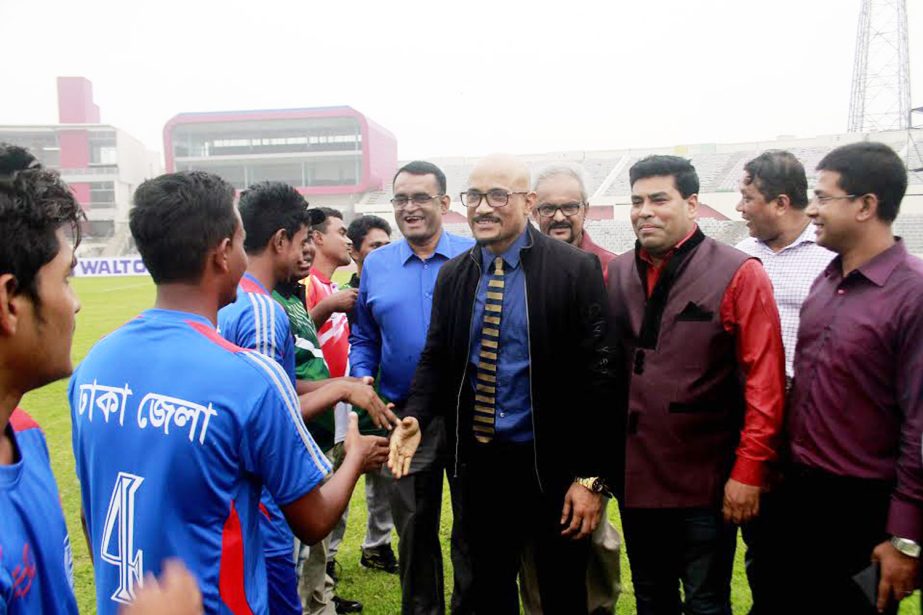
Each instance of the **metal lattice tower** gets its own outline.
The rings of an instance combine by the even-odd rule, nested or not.
[[[849,132],[864,132],[907,129],[910,124],[910,84],[908,30],[905,0],[862,0],[856,43],[856,49],[853,73],[848,128]]]

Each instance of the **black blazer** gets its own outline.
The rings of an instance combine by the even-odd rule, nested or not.
[[[609,344],[606,290],[598,258],[566,243],[543,235],[530,224],[528,245],[520,254],[525,277],[536,470],[543,489],[560,488],[578,477],[601,476],[610,481],[620,476],[621,416],[622,396],[615,380],[616,346]],[[473,444],[473,393],[468,374],[472,311],[481,274],[480,245],[443,264],[435,285],[431,322],[426,341],[402,415],[416,417],[424,424],[434,416],[445,416],[449,441],[455,452],[456,474]]]

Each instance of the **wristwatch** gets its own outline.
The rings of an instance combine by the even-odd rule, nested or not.
[[[921,545],[912,540],[895,536],[892,536],[890,540],[891,545],[897,550],[906,556],[917,559],[919,559],[921,554]]]
[[[594,477],[582,478],[578,477],[574,481],[592,492],[597,494],[608,493],[609,490],[605,482],[599,477]]]

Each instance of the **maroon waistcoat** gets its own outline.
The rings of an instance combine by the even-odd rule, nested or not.
[[[646,292],[646,264],[637,257],[637,249],[618,256],[610,267],[609,283],[611,307],[617,333],[625,354],[629,385],[629,396],[625,456],[625,492],[623,506],[642,508],[719,506],[739,439],[744,410],[743,381],[736,357],[734,335],[725,331],[719,314],[723,296],[736,272],[749,256],[696,232],[678,250],[665,267],[649,299]]]

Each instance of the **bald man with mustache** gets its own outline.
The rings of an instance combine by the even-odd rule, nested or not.
[[[585,575],[590,535],[599,522],[612,456],[602,440],[614,441],[613,385],[612,358],[606,343],[606,299],[599,259],[563,242],[545,236],[527,222],[536,202],[527,166],[509,155],[491,155],[475,164],[461,198],[477,245],[443,265],[435,288],[431,323],[401,425],[396,429],[389,464],[396,477],[402,476],[419,441],[419,425],[443,415],[455,453],[455,470],[460,482],[463,531],[471,547],[473,612],[519,614],[516,578],[524,545],[533,542],[542,608],[549,613],[587,612]]]

